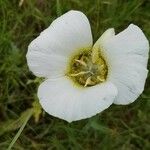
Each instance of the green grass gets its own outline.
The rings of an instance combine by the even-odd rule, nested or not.
[[[52,21],[60,15],[71,9],[79,10],[85,13],[88,17],[90,21],[94,38],[94,42],[107,28],[114,27],[117,33],[126,28],[131,22],[141,27],[148,38],[150,37],[150,4],[149,0],[24,0],[23,6],[19,7],[19,0],[0,0],[0,150],[6,150],[9,146],[13,146],[12,149],[17,150],[77,150],[146,150],[150,150],[150,73],[149,75],[146,84],[144,93],[139,97],[137,101],[130,105],[126,106],[121,106],[113,105],[108,109],[101,113],[91,118],[71,123],[70,124],[62,120],[53,117],[45,113],[41,115],[38,122],[34,122],[35,118],[31,117],[23,130],[23,128],[28,118],[28,111],[32,106],[33,102],[37,100],[36,93],[39,82],[32,73],[28,70],[25,56],[27,51],[28,44],[44,29],[49,26]],[[19,128],[21,135],[17,134]],[[41,111],[36,107],[37,112]],[[14,142],[14,146],[9,144]],[[12,142],[14,138],[16,139]]]

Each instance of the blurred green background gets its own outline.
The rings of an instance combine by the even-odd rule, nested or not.
[[[113,105],[108,109],[101,113],[91,118],[71,123],[70,124],[62,120],[53,117],[41,111],[37,101],[36,93],[39,83],[39,81],[28,69],[25,56],[27,51],[28,44],[44,29],[48,27],[53,20],[62,14],[72,9],[79,10],[85,13],[88,17],[91,24],[94,40],[95,41],[107,28],[114,27],[117,33],[126,28],[131,22],[142,28],[148,39],[150,39],[150,0],[23,0],[0,0],[0,150],[5,150],[9,147],[15,150],[149,150],[150,148],[150,73],[147,79],[144,92],[134,103],[126,106],[121,106]],[[34,115],[31,116],[31,108],[34,107]]]

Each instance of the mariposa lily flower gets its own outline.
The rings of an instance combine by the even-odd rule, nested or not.
[[[142,31],[138,26],[132,24],[127,27],[127,29],[116,35],[113,28],[106,30],[93,46],[93,42],[90,25],[86,16],[81,11],[69,11],[52,22],[50,26],[39,35],[36,39],[32,41],[28,48],[27,57],[27,62],[30,69],[36,76],[45,78],[46,80],[38,87],[38,97],[41,105],[46,112],[54,116],[65,120],[69,122],[91,117],[92,116],[106,109],[112,104],[120,104],[125,105],[134,102],[143,91],[148,71],[147,66],[149,46],[148,41]]]

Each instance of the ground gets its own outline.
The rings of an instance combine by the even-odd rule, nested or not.
[[[150,149],[150,83],[150,73],[148,76],[143,94],[132,104],[125,106],[113,105],[108,109],[92,118],[70,123],[64,121],[53,117],[43,112],[38,119],[38,112],[41,113],[37,103],[32,104],[34,101],[38,101],[36,94],[37,89],[39,84],[39,80],[28,69],[25,57],[29,43],[44,29],[49,26],[54,19],[71,9],[79,10],[85,13],[88,17],[90,21],[94,38],[94,42],[107,28],[114,27],[117,33],[123,30],[131,23],[138,25],[144,32],[148,39],[150,39],[150,0],[56,0],[4,0],[0,0],[0,150],[6,150],[9,146],[9,149],[20,150],[86,150],[146,150]],[[30,119],[30,111],[33,104],[36,108],[37,117],[33,116]]]

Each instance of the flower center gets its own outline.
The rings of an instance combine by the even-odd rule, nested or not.
[[[105,61],[101,55],[99,49],[91,49],[93,50],[83,51],[73,57],[72,58],[69,64],[69,69],[67,75],[68,76],[76,83],[81,86],[86,87],[93,86],[100,83],[104,82],[106,80],[108,71],[108,68]]]

